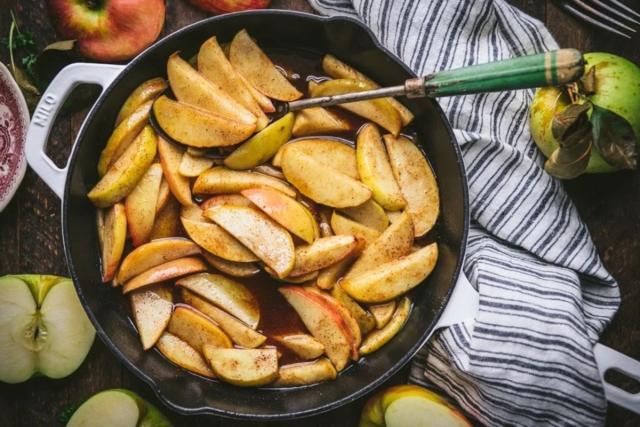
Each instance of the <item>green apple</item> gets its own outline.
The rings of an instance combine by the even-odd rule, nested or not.
[[[68,427],[172,427],[171,422],[154,406],[129,390],[121,389],[111,389],[97,393],[84,402],[73,414],[66,426]]]
[[[41,374],[51,378],[63,378],[75,371],[86,357],[95,337],[95,331],[82,307],[71,280],[61,277],[45,275],[14,275],[0,277],[0,355],[0,381],[8,383],[19,383],[27,380],[35,374]]]
[[[364,427],[471,427],[471,423],[456,409],[444,399],[438,395],[424,388],[414,385],[401,385],[388,388],[372,396],[363,409],[359,426]]]
[[[640,67],[629,61],[613,54],[596,52],[584,54],[586,64],[585,75],[595,66],[595,92],[587,97],[593,104],[617,113],[629,122],[636,136],[636,140],[640,143]],[[545,87],[537,90],[532,103],[530,113],[530,125],[532,137],[542,152],[548,157],[558,146],[558,142],[554,139],[551,129],[552,120],[555,114],[567,107],[570,103],[569,97],[558,87]],[[586,169],[586,173],[601,173],[614,171],[617,169],[606,162],[594,146]]]

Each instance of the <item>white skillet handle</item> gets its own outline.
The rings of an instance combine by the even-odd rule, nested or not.
[[[602,380],[605,393],[607,400],[628,410],[640,415],[640,393],[632,394],[606,381],[604,377],[606,370],[613,369],[640,382],[640,362],[633,359],[602,344],[598,343],[594,347],[594,353],[600,375]]]
[[[474,319],[478,309],[479,303],[479,295],[462,272],[461,272],[452,294],[443,313],[440,318],[437,324],[436,329],[456,324],[468,320]]]
[[[101,85],[104,91],[125,66],[120,65],[80,63],[75,63],[63,68],[52,81],[41,98],[33,114],[28,131],[26,143],[26,156],[28,163],[41,178],[58,196],[62,199],[68,168],[67,164],[62,168],[57,167],[46,154],[46,145],[48,141],[50,131],[57,115],[68,96],[76,86],[85,83]]]

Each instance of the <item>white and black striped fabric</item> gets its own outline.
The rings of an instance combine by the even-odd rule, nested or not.
[[[543,158],[536,148],[528,130],[528,107],[534,91],[518,91],[447,98],[439,100],[451,123],[463,152],[470,192],[472,221],[464,271],[480,293],[480,306],[475,321],[453,326],[438,333],[413,362],[411,380],[446,393],[478,421],[490,426],[591,426],[603,424],[607,406],[591,348],[619,306],[619,291],[616,283],[602,265],[588,232],[559,182],[543,172]],[[369,26],[381,42],[420,75],[437,71],[555,49],[557,44],[541,23],[500,0],[309,0],[313,7],[323,14],[353,16]]]

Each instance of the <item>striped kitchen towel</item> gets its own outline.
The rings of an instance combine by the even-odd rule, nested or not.
[[[533,96],[533,90],[516,91],[439,99],[461,145],[469,183],[472,221],[464,271],[480,294],[480,306],[475,321],[456,325],[439,332],[419,354],[413,363],[411,380],[446,393],[471,415],[486,425],[552,426],[591,426],[604,424],[606,402],[591,348],[619,306],[619,291],[616,283],[602,265],[588,231],[559,181],[544,173],[542,156],[535,146],[528,129],[528,108]],[[327,15],[346,15],[357,18],[370,27],[381,42],[421,76],[436,71],[555,49],[557,44],[543,25],[501,0],[309,0],[315,10]]]

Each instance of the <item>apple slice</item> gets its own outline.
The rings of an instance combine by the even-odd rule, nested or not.
[[[316,283],[317,287],[324,290],[331,290],[339,280],[346,272],[357,256],[361,253],[361,249],[359,248],[351,254],[340,261],[321,270],[319,273]],[[363,240],[358,242],[362,242],[362,246],[364,246]]]
[[[200,353],[186,342],[171,333],[165,332],[160,338],[156,344],[159,351],[168,359],[175,364],[187,370],[209,378],[214,378],[215,375]]]
[[[407,205],[406,209],[412,217],[415,229],[415,236],[419,237],[424,235],[433,227],[437,220],[440,208],[439,193],[437,182],[433,172],[422,152],[412,141],[403,136],[396,138],[386,134],[384,138],[393,171]]]
[[[207,262],[216,269],[225,274],[236,277],[250,277],[259,273],[260,269],[253,263],[229,261],[212,254],[208,252],[204,252],[203,255]]]
[[[314,107],[302,110],[296,113],[295,119],[292,130],[293,135],[297,137],[317,134],[319,135],[346,132],[352,130],[351,124],[334,113],[322,107]]]
[[[281,180],[265,175],[258,173],[243,171],[236,171],[228,169],[224,167],[215,167],[206,171],[200,175],[194,184],[193,189],[194,193],[199,194],[208,194],[237,193],[247,189],[256,188],[273,188],[291,197],[295,197],[296,193],[291,187]]]
[[[272,166],[268,164],[264,164],[253,167],[253,171],[276,178],[282,180],[286,180],[284,175],[279,168]]]
[[[380,236],[380,232],[374,229],[349,219],[341,215],[334,211],[331,217],[331,227],[334,233],[352,235],[364,241],[366,245],[370,244]]]
[[[379,125],[394,135],[398,135],[402,126],[402,122],[399,113],[387,99],[373,99],[369,100],[353,102],[337,105]],[[329,96],[364,91],[372,88],[362,81],[350,79],[336,79],[325,81],[310,89],[310,95],[314,97]]]
[[[260,346],[266,341],[267,337],[255,331],[239,320],[222,310],[213,305],[206,300],[191,292],[186,289],[182,289],[182,297],[184,302],[192,306],[216,322],[219,327],[228,335],[235,344],[247,348],[255,348]]]
[[[324,346],[326,354],[338,371],[343,370],[349,359],[352,349],[352,343],[350,337],[350,332],[341,314],[323,298],[298,286],[282,286],[278,290],[295,310],[311,334]]]
[[[204,215],[218,224],[248,248],[268,266],[274,270],[281,279],[288,276],[294,266],[295,253],[292,238],[288,232],[261,212],[250,208],[235,206],[224,205],[222,206],[215,206],[205,211]]]
[[[123,261],[120,268],[117,276],[120,283],[124,283],[133,277],[161,264],[177,259],[200,253],[199,247],[191,241],[185,238],[173,237],[152,241],[140,246],[128,254]]]
[[[181,339],[198,351],[202,351],[204,345],[209,345],[217,347],[228,348],[232,347],[232,343],[228,336],[224,333],[220,327],[194,308],[184,305],[178,305],[173,312],[167,328],[170,333]]]
[[[315,222],[306,208],[300,203],[294,199],[278,191],[266,188],[255,188],[241,191],[242,195],[270,217],[289,231],[308,243],[313,243],[315,236]]]
[[[271,337],[276,341],[295,353],[299,357],[305,360],[311,360],[320,357],[324,352],[324,345],[310,335],[306,334],[294,334],[292,335],[277,336]]]
[[[274,385],[279,386],[287,387],[307,385],[335,379],[337,375],[336,370],[331,362],[326,357],[312,362],[305,362],[286,365],[281,366],[278,373],[278,378]]]
[[[166,90],[167,86],[167,82],[162,78],[152,78],[139,85],[129,96],[121,108],[116,119],[116,126],[121,123],[124,119],[128,117],[143,104],[153,100]]]
[[[353,298],[363,303],[379,303],[388,301],[407,292],[424,281],[434,268],[438,257],[437,243],[432,243],[424,248],[395,260],[380,265],[360,274],[343,279],[341,283],[344,290]]]
[[[157,213],[150,236],[150,240],[154,240],[164,238],[174,237],[183,235],[180,223],[180,209],[179,204],[173,196],[171,196],[165,206]]]
[[[215,374],[222,380],[235,385],[245,387],[257,387],[265,385],[275,380],[278,375],[278,363],[277,350],[274,348],[265,348],[257,349],[217,348],[207,344],[204,348],[204,354],[211,366]]]
[[[268,122],[268,119],[242,80],[240,76],[230,63],[217,41],[216,37],[212,37],[202,44],[198,53],[197,61],[198,71],[205,77],[220,87],[220,89],[228,94],[252,113],[257,119],[257,128],[260,129],[264,128]]]
[[[242,321],[252,329],[256,329],[259,323],[260,317],[260,311],[258,302],[251,292],[241,283],[217,274],[202,273],[186,277],[176,282],[176,285],[180,286],[202,297],[209,302],[221,308]]]
[[[127,196],[135,187],[144,175],[151,164],[156,154],[157,142],[157,138],[150,126],[146,126],[134,140],[116,162],[109,168],[107,172],[87,195],[96,207],[104,208],[112,205]]]
[[[184,229],[192,240],[205,250],[217,256],[229,261],[240,262],[251,262],[259,260],[256,256],[233,236],[224,229],[216,224],[206,221],[201,221],[189,219],[183,216],[181,219]]]
[[[184,206],[188,206],[193,204],[191,192],[188,178],[179,173],[180,166],[184,153],[184,149],[162,138],[158,138],[158,152],[165,179],[174,197]]]
[[[160,163],[154,163],[149,168],[137,185],[126,198],[124,203],[126,212],[128,228],[131,238],[133,246],[136,247],[148,241],[152,230],[156,214],[156,208],[162,176],[162,169]]]
[[[334,264],[354,253],[359,247],[358,241],[353,235],[337,235],[333,236],[320,238],[311,244],[297,247],[295,251],[295,262],[293,270],[290,272],[290,276],[294,277],[303,275],[326,267]]]
[[[234,68],[250,82],[259,91],[268,97],[282,101],[292,101],[296,99],[301,98],[303,94],[296,89],[280,72],[268,57],[251,38],[247,31],[243,29],[237,33],[231,43],[229,50],[229,59]]]
[[[277,276],[276,272],[267,266],[264,266],[264,270],[274,279],[281,282],[288,283],[298,284],[302,284],[316,280],[318,276],[318,271],[314,271],[309,273],[297,276],[288,276],[284,278],[281,278]]]
[[[396,308],[396,304],[395,299],[386,303],[371,305],[369,306],[369,310],[375,319],[376,326],[377,330],[383,328],[391,319]]]
[[[347,310],[356,321],[362,334],[365,334],[371,331],[376,325],[376,320],[373,315],[362,307],[355,301],[344,291],[338,282],[331,291],[331,295]]]
[[[134,427],[138,426],[161,427],[170,427],[171,423],[157,408],[134,393],[123,389],[112,389],[97,393],[84,402],[73,413],[66,426],[71,427],[84,427],[88,426],[99,427]]]
[[[32,275],[0,276],[0,355],[0,381],[13,384],[25,381],[38,372],[50,378],[63,378],[75,371],[84,360],[94,340],[95,332],[78,298],[72,282],[68,279],[56,276]]]
[[[206,270],[207,266],[198,258],[194,257],[183,257],[156,266],[134,277],[125,283],[122,290],[125,294],[134,290],[148,285],[165,281],[189,274]]]
[[[247,140],[225,158],[224,163],[229,168],[238,170],[249,169],[266,162],[277,152],[279,148],[291,138],[293,122],[293,113],[288,113],[281,118],[275,121]]]
[[[360,347],[360,353],[364,355],[369,354],[377,350],[393,338],[402,328],[408,319],[411,309],[411,302],[408,297],[403,297],[398,304],[391,318],[385,326],[372,332],[365,338]]]
[[[350,208],[341,209],[341,213],[343,213],[357,222],[375,230],[382,232],[389,226],[389,219],[384,209],[374,200],[370,199],[362,205]]]
[[[282,169],[288,181],[303,194],[318,203],[338,208],[350,207],[360,205],[368,200],[371,196],[371,191],[358,181],[338,171],[327,168],[313,157],[299,151],[286,148],[282,156]]]
[[[283,146],[276,155],[273,160],[273,166],[281,166],[281,160],[283,152],[290,149],[302,152],[320,162],[324,167],[335,170],[357,180],[359,177],[357,166],[356,151],[350,146],[337,140],[320,138],[309,138],[307,139],[295,140]]]
[[[171,290],[166,285],[153,288],[144,288],[131,293],[131,301],[133,317],[141,339],[144,350],[152,348],[163,333],[169,322],[173,308],[173,302]]]
[[[214,160],[210,158],[206,157],[199,156],[195,156],[191,154],[187,151],[185,151],[182,157],[179,168],[179,172],[182,176],[189,177],[196,177],[206,170],[210,168],[214,164]]]
[[[214,196],[204,201],[200,206],[203,211],[212,207],[222,205],[228,205],[246,207],[254,207],[253,203],[248,199],[240,194],[223,194],[221,195]]]
[[[270,99],[255,88],[255,86],[249,82],[240,74],[238,74],[244,85],[261,108],[265,113],[272,113],[276,111],[275,107]]]
[[[121,156],[135,138],[148,123],[149,114],[153,101],[149,101],[141,105],[120,123],[108,139],[106,144],[100,155],[98,162],[98,175],[103,176],[111,165]]]
[[[171,195],[171,191],[168,184],[166,178],[165,180],[163,175],[160,185],[158,193],[158,199],[156,205],[156,214],[158,214],[166,205]],[[164,175],[164,170],[163,173]]]
[[[255,123],[251,124],[237,121],[223,117],[191,105],[171,100],[163,95],[154,101],[153,110],[155,118],[159,126],[173,139],[181,143],[194,147],[214,147],[234,145],[248,138],[255,131]]]
[[[124,205],[120,203],[117,203],[104,212],[102,239],[101,260],[102,281],[105,283],[113,279],[116,273],[121,258],[123,254],[127,235],[127,222],[126,213]]]
[[[408,213],[403,212],[401,216],[386,229],[379,238],[374,241],[365,248],[361,255],[352,266],[345,277],[347,279],[368,271],[380,265],[401,257],[409,253],[413,244],[414,238],[414,229],[411,217]]]
[[[167,72],[169,83],[174,94],[179,101],[202,109],[223,117],[240,123],[254,125],[255,129],[256,118],[253,114],[229,95],[193,68],[176,53],[169,57],[167,64]]]

